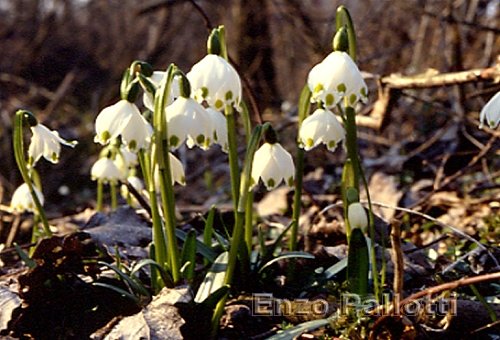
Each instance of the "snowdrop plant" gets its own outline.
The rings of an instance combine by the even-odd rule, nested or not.
[[[357,133],[355,119],[355,106],[360,102],[366,102],[368,91],[362,76],[355,62],[356,56],[356,38],[351,18],[345,7],[340,6],[337,11],[336,23],[337,31],[333,40],[333,51],[322,61],[311,69],[308,76],[307,83],[302,92],[299,104],[299,123],[296,182],[293,210],[293,218],[290,241],[290,249],[295,250],[297,245],[298,221],[300,214],[303,165],[304,161],[304,150],[307,151],[323,143],[329,151],[334,151],[339,142],[344,141],[347,155],[342,177],[342,193],[346,230],[349,243],[351,239],[351,227],[358,229],[354,236],[356,245],[367,244],[362,233],[359,228],[368,226],[369,236],[373,241],[374,237],[373,217],[371,211],[371,204],[367,184],[359,159],[357,144]],[[352,287],[354,293],[365,294],[366,283],[368,279],[368,266],[358,266],[358,261],[350,260],[351,269],[348,273],[349,279],[353,282]],[[373,242],[370,250],[375,294],[378,299],[381,293],[378,279]],[[361,179],[364,183],[369,203],[369,212],[368,217],[359,202],[359,183]],[[368,247],[362,246],[357,250],[350,250],[353,256],[356,251],[365,251]],[[317,107],[313,114],[309,115],[311,103]],[[362,271],[352,270],[355,266]],[[337,117],[342,121],[343,126]]]
[[[483,128],[486,122],[489,126],[489,127],[493,129],[497,128],[500,122],[500,90],[491,98],[483,108],[480,113],[480,128]]]
[[[75,141],[69,142],[59,137],[58,132],[50,130],[45,126],[39,123],[36,118],[31,112],[24,110],[18,110],[15,115],[14,126],[13,146],[17,165],[24,182],[16,191],[12,199],[12,207],[18,211],[22,209],[35,212],[35,221],[40,220],[42,224],[43,230],[46,236],[51,236],[51,231],[43,207],[43,196],[40,188],[35,185],[34,178],[38,178],[34,167],[36,163],[42,156],[53,163],[57,163],[59,159],[59,155],[61,148],[61,144],[73,147],[78,143]],[[30,143],[28,151],[28,161],[26,160],[25,155],[23,136],[23,129],[26,121],[29,125],[33,134]],[[36,223],[33,229],[33,235],[37,235],[37,228]],[[31,195],[31,201],[27,196],[27,191]],[[37,185],[41,186],[39,180]]]

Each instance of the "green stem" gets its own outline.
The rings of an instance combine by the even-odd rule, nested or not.
[[[169,97],[171,85],[176,67],[172,64],[168,68],[166,77],[155,95],[154,116],[153,121],[155,154],[156,162],[153,162],[152,170],[157,165],[159,170],[160,178],[160,183],[163,212],[165,220],[165,231],[168,248],[169,262],[174,283],[181,279],[180,270],[179,252],[175,232],[176,225],[175,216],[175,205],[172,181],[171,169],[169,155],[169,142],[168,127],[165,110],[166,104]]]
[[[301,210],[301,200],[303,181],[305,151],[297,144],[297,152],[295,168],[295,187],[292,212],[292,221],[291,234],[289,242],[289,248],[291,252],[297,249],[298,233],[299,221]],[[303,88],[299,100],[299,108],[298,116],[299,120],[298,125],[299,130],[303,120],[309,115],[311,92],[307,84]]]
[[[103,208],[103,184],[102,180],[98,179],[97,182],[97,197],[96,210],[97,212],[101,212]]]
[[[151,161],[149,155],[145,154],[144,150],[141,150],[138,155],[139,160],[144,179],[148,192],[150,201],[152,222],[152,229],[155,261],[164,269],[168,269],[168,257],[165,237],[163,225],[159,212],[157,199],[155,185],[152,179],[153,177],[153,173],[151,169]],[[160,276],[158,274],[156,282],[161,288],[163,284]]]
[[[253,228],[253,209],[254,195],[251,191],[246,202],[245,217],[245,241],[247,248],[249,258],[251,255],[252,250]],[[251,138],[251,122],[249,112],[246,104],[243,100],[241,103],[241,116],[243,119],[246,140],[247,146],[250,142]]]
[[[254,130],[249,141],[245,161],[245,165],[240,186],[240,197],[235,212],[235,223],[229,251],[227,268],[224,280],[224,284],[231,285],[232,283],[238,255],[240,246],[244,231],[244,225],[245,211],[248,198],[251,194],[249,190],[251,181],[251,172],[254,155],[258,147],[261,137],[270,124],[267,123],[261,126],[257,126]],[[220,318],[223,313],[225,304],[227,299],[227,295],[221,299],[217,305],[212,318],[212,338],[215,336]]]
[[[29,114],[31,114],[24,110],[18,110],[16,113],[15,118],[13,142],[13,146],[17,165],[20,172],[24,181],[28,187],[37,211],[40,217],[45,235],[48,237],[52,236],[48,221],[41,203],[35,191],[34,192],[34,187],[30,177],[29,172],[24,155],[23,137],[22,133],[23,129],[23,124],[24,116]]]
[[[296,160],[295,183],[295,188],[293,201],[292,222],[291,233],[289,243],[289,250],[293,251],[297,250],[298,234],[299,221],[301,210],[301,200],[303,180],[303,174],[305,153],[304,149],[298,147],[297,150]]]
[[[113,211],[117,209],[117,189],[117,184],[113,182],[111,182],[109,183],[110,187],[111,205],[112,212]]]
[[[227,125],[228,139],[228,153],[230,173],[231,183],[231,190],[235,215],[235,219],[239,199],[240,177],[240,172],[238,164],[237,140],[236,133],[236,120],[234,111],[232,106],[226,105],[225,108],[225,112]]]

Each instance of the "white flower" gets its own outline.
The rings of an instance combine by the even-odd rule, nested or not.
[[[126,175],[120,167],[112,160],[104,156],[95,162],[91,169],[91,176],[92,180],[99,180],[105,183],[109,182],[114,183],[120,180],[124,180],[126,177]]]
[[[183,166],[180,160],[173,155],[173,154],[169,152],[169,156],[171,172],[172,184],[173,186],[176,182],[183,186],[185,186],[186,185],[185,174]],[[154,179],[157,190],[159,189],[160,181],[159,176],[159,172],[158,167],[155,168]]]
[[[22,212],[27,211],[34,212],[36,208],[33,198],[30,192],[29,187],[26,183],[23,183],[14,191],[11,202],[11,208],[16,212]],[[45,204],[44,203],[44,196],[36,186],[33,186],[35,193],[39,200],[41,205]]]
[[[170,146],[175,149],[187,139],[187,147],[192,148],[195,144],[203,149],[207,149],[211,142],[211,138],[214,132],[212,121],[205,108],[192,99],[180,96],[170,105],[166,109],[166,117],[168,125],[168,131],[170,142]]]
[[[278,186],[283,180],[289,187],[293,186],[295,169],[292,157],[279,143],[269,144],[271,143],[264,143],[255,153],[252,168],[251,177],[253,182],[250,188],[251,189],[257,185],[260,177],[268,190],[271,190]]]
[[[30,165],[35,165],[42,155],[47,160],[53,163],[58,163],[60,151],[61,147],[60,144],[62,144],[73,147],[78,143],[76,141],[68,142],[60,137],[57,131],[52,131],[42,124],[38,124],[30,128],[33,134],[28,151]]]
[[[209,107],[206,110],[211,118],[214,128],[214,139],[221,147],[224,152],[228,153],[228,137],[226,117],[219,111]]]
[[[141,179],[136,176],[127,176],[127,182],[139,193],[141,193],[144,189],[144,185]],[[126,199],[128,200],[130,196],[129,191],[127,185],[123,184],[120,191],[122,196]],[[132,198],[131,202],[133,206],[137,206],[139,205],[135,199],[136,198]]]
[[[139,177],[135,176],[128,176],[127,181],[134,189],[140,193],[141,192],[144,190],[144,185],[142,181]]]
[[[180,92],[179,83],[179,77],[174,77],[171,86],[170,94],[166,105],[170,105],[173,102],[174,98],[178,97]],[[154,88],[158,89],[163,79],[167,73],[163,71],[154,71],[152,75],[147,79],[156,87]],[[151,111],[154,111],[154,97],[152,93],[145,91],[143,95],[143,105]]]
[[[190,72],[186,75],[191,85],[194,98],[200,102],[206,100],[209,106],[214,107],[219,110],[225,107],[223,105],[233,105],[238,108],[240,103],[242,90],[240,77],[232,65],[222,57],[214,54],[209,54],[193,66]]]
[[[311,100],[315,102],[323,102],[326,108],[331,108],[340,102],[343,97],[347,98],[348,106],[353,106],[359,101],[365,102],[367,99],[367,87],[357,66],[347,53],[338,51],[334,51],[327,56],[324,60],[312,68],[308,76],[308,86],[312,93]]]
[[[141,114],[136,105],[125,100],[121,100],[115,104],[107,107],[100,112],[96,119],[95,125],[96,129],[96,134],[95,141],[101,144],[105,144],[121,135],[124,142],[129,149],[133,150],[142,148],[146,148],[150,141],[152,133],[152,127]]]
[[[120,154],[125,167],[128,168],[132,168],[137,165],[138,165],[138,158],[137,153],[129,150],[122,145],[120,148]]]
[[[491,98],[481,111],[480,116],[480,128],[483,128],[485,121],[491,127],[489,128],[495,129],[499,125],[500,121],[500,90]]]
[[[358,202],[349,205],[348,210],[348,218],[351,228],[360,228],[362,229],[367,227],[368,225],[368,218],[365,210],[363,206]]]
[[[299,142],[303,148],[307,151],[315,147],[321,143],[324,143],[330,151],[334,151],[339,142],[345,138],[345,130],[332,111],[319,108],[314,113],[305,119],[300,126],[299,135]]]

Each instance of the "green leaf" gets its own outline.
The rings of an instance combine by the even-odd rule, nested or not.
[[[133,301],[134,303],[139,304],[140,300],[139,298],[132,294],[118,287],[109,284],[97,282],[95,282],[91,284],[94,286],[105,288],[116,292],[124,297],[125,297]]]
[[[349,283],[350,291],[353,293],[363,296],[368,293],[368,283],[369,263],[368,246],[363,232],[358,228],[354,228],[351,233],[348,251],[347,278]]]
[[[29,257],[27,253],[16,243],[14,245],[16,251],[21,259],[29,269],[32,269],[36,267],[37,265],[35,261]]]
[[[181,266],[187,263],[187,265],[183,273],[184,278],[190,281],[194,278],[195,261],[196,251],[196,233],[193,229],[188,232],[182,251],[181,256]]]
[[[197,252],[198,253],[206,258],[211,262],[213,262],[217,256],[216,252],[202,242],[198,240],[196,240],[196,244]],[[176,237],[183,241],[185,241],[187,237],[187,233],[177,228],[175,231],[176,235]]]
[[[207,299],[210,295],[225,285],[224,281],[226,273],[228,261],[228,252],[222,252],[217,258],[214,262],[211,268],[205,277],[199,288],[195,298],[193,302],[201,303]]]
[[[289,252],[283,253],[274,258],[266,263],[260,268],[259,273],[271,265],[281,260],[292,258],[300,258],[313,259],[316,257],[315,256],[309,253],[301,251],[296,251],[292,252]]]
[[[166,270],[158,263],[152,259],[143,259],[134,265],[132,268],[130,275],[134,277],[137,272],[143,267],[147,265],[151,266],[152,267],[152,271],[151,272],[156,274],[156,269],[159,272],[162,279],[166,287],[172,288],[175,286],[171,274]]]
[[[325,270],[323,274],[324,274],[326,279],[330,279],[331,278],[338,273],[346,268],[348,263],[348,258],[346,257],[344,258],[332,266]]]

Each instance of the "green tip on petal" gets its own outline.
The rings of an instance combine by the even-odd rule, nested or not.
[[[271,188],[270,189],[274,188],[276,184],[274,180],[274,178],[273,180],[272,178],[268,180],[267,183],[267,188]]]
[[[205,136],[201,135],[198,135],[196,138],[196,142],[199,144],[203,144],[205,141]]]
[[[321,92],[324,88],[323,84],[317,84],[314,89],[313,92],[316,93]]]
[[[351,94],[349,98],[349,100],[350,104],[354,104],[356,102],[357,98],[357,96],[355,94]]]
[[[180,140],[179,139],[177,136],[171,136],[169,139],[169,141],[170,145],[174,147],[178,146]]]
[[[57,162],[58,158],[58,157],[57,153],[53,152],[51,155],[51,160],[55,162]]]
[[[101,133],[101,138],[105,143],[109,140],[111,136],[109,132],[110,131],[105,131]]]
[[[233,95],[232,91],[228,91],[225,95],[225,99],[228,101],[232,100],[233,99]]]
[[[305,145],[307,146],[305,147],[311,148],[314,144],[314,140],[312,138],[308,138],[306,141]]]
[[[254,178],[252,178],[254,177],[250,178],[250,183],[249,188],[253,188],[251,187],[255,186],[256,182]]]
[[[130,141],[128,144],[128,148],[131,150],[135,150],[137,146],[137,142],[134,140]]]
[[[208,96],[209,92],[208,88],[206,87],[202,87],[201,90],[201,94],[202,98],[206,98]]]
[[[343,83],[342,83],[338,85],[337,88],[338,91],[343,93],[346,92],[347,88],[346,90],[346,85]]]
[[[289,187],[293,187],[294,185],[294,178],[293,176],[291,177],[287,180],[287,183]]]
[[[364,86],[360,91],[360,93],[363,97],[367,97],[367,90]]]
[[[328,107],[333,105],[334,103],[334,99],[335,99],[333,95],[334,94],[328,94],[325,98],[326,106],[328,106]]]
[[[222,108],[223,108],[224,103],[219,99],[217,101],[216,99],[215,106],[217,110],[220,110]]]
[[[184,185],[186,184],[186,180],[184,176],[182,176],[180,180],[181,184]]]
[[[332,141],[328,142],[328,147],[329,149],[333,149],[335,148],[337,144],[336,141]]]

